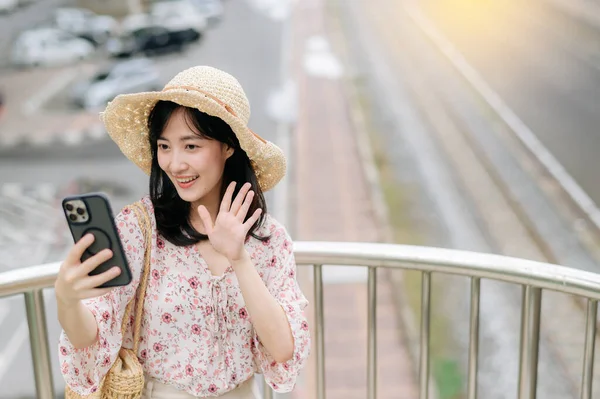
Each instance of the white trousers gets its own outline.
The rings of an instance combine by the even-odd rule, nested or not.
[[[171,386],[159,382],[147,376],[141,399],[195,399],[199,398],[188,393],[177,389]],[[233,390],[228,392],[225,394],[218,397],[224,399],[258,399],[259,395],[254,391],[256,390],[253,377],[252,377],[241,384]]]

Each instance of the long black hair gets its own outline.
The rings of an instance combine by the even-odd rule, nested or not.
[[[270,238],[256,234],[256,230],[261,226],[267,213],[267,205],[262,191],[248,155],[240,146],[239,140],[229,125],[219,118],[207,114],[193,108],[185,107],[170,101],[158,101],[148,117],[149,139],[152,157],[152,163],[149,187],[150,196],[154,209],[158,232],[168,241],[178,246],[188,246],[207,239],[207,235],[199,233],[191,224],[190,216],[191,204],[180,198],[175,187],[167,175],[159,166],[157,155],[157,141],[160,137],[170,118],[176,110],[182,109],[191,129],[200,137],[211,140],[218,140],[233,149],[234,153],[227,159],[225,164],[220,195],[221,201],[229,184],[233,181],[237,182],[233,197],[234,199],[245,182],[249,182],[255,194],[247,215],[246,220],[259,208],[263,209],[259,219],[250,229],[248,235],[262,241]]]

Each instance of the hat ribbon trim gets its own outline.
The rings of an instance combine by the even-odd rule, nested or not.
[[[223,107],[227,111],[235,117],[239,119],[239,118],[232,108],[227,104],[222,101],[217,97],[207,92],[192,86],[168,86],[163,89],[163,92],[171,90],[179,89],[190,90],[198,92],[202,94],[216,102]],[[250,129],[247,129],[258,139],[265,144],[268,142],[263,138]]]

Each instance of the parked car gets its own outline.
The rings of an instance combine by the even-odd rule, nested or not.
[[[146,13],[137,13],[133,14],[129,14],[122,19],[119,29],[119,35],[126,35],[138,29],[143,28],[154,25],[152,22],[152,19],[150,15]]]
[[[165,0],[151,5],[149,13],[137,13],[126,16],[122,21],[120,27],[120,32],[121,36],[130,34],[134,31],[154,26],[159,26],[168,30],[174,36],[184,42],[191,42],[199,39],[207,28],[207,20],[192,3],[186,0],[174,0],[176,1]]]
[[[190,2],[186,0],[177,0],[175,1],[162,1],[151,4],[150,15],[153,23],[161,26],[171,31],[177,32],[186,31],[191,29],[202,35],[206,30],[208,25],[206,17]]]
[[[149,26],[141,28],[135,30],[118,38],[111,39],[107,44],[107,50],[113,57],[127,57],[141,53],[147,56],[163,53],[182,51],[186,44],[194,37],[188,37],[180,32],[172,32],[165,28],[160,26]],[[190,32],[191,35],[199,35],[195,32]]]
[[[94,46],[86,40],[81,38],[76,37],[69,33],[59,29],[49,28],[42,28],[33,30],[26,31],[19,35],[12,48],[11,59],[12,64],[18,66],[43,66],[59,65],[69,63],[89,57],[94,51]]]
[[[162,12],[161,8],[173,7],[175,8],[182,7],[176,4],[187,3],[192,5],[198,13],[200,13],[207,21],[208,25],[212,25],[221,20],[224,12],[224,9],[221,0],[160,0],[157,4],[161,4],[154,7],[158,10],[154,12],[157,13]],[[169,2],[171,4],[175,4],[175,6],[168,6]]]
[[[144,91],[155,91],[160,90],[161,86],[159,79],[159,72],[154,62],[147,58],[137,58],[129,60],[118,62],[99,72],[90,79],[81,82],[75,85],[71,93],[71,99],[74,104],[89,110],[96,110],[105,107],[107,103],[119,94],[123,94]]]
[[[105,15],[98,15],[90,10],[79,8],[71,8],[63,7],[54,10],[54,21],[57,27],[79,37],[85,38],[96,45],[104,44],[112,34],[116,32],[118,25],[117,21],[112,17]]]

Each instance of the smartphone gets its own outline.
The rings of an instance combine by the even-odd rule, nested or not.
[[[81,263],[99,252],[107,248],[113,251],[113,257],[93,270],[89,275],[95,275],[100,274],[115,266],[121,268],[121,273],[113,279],[98,287],[100,288],[122,286],[128,285],[132,279],[132,275],[114,220],[113,214],[108,197],[103,193],[91,193],[82,195],[70,196],[63,199],[62,206],[69,227],[75,243],[88,233],[94,234],[95,240],[82,256]]]

